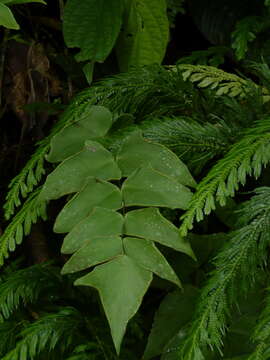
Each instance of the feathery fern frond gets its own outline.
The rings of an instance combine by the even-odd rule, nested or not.
[[[165,117],[160,119],[153,119],[142,124],[143,135],[149,140],[160,143],[171,149],[175,153],[192,169],[198,173],[206,163],[214,157],[224,154],[235,140],[240,131],[238,127],[233,124],[229,127],[223,120],[215,124],[207,123],[201,124],[188,117],[177,117],[169,118]]]
[[[78,332],[83,323],[83,319],[80,313],[75,308],[69,307],[64,307],[57,313],[42,316],[41,318],[26,327],[21,333],[22,340],[16,343],[16,347],[3,357],[2,360],[34,360],[41,352],[45,350],[49,352],[54,350],[57,346],[61,348],[61,352],[65,352],[74,343],[74,339],[78,340]]]
[[[1,358],[8,352],[14,348],[16,343],[16,338],[19,331],[21,331],[22,327],[22,322],[18,322],[14,320],[10,321],[0,322],[0,354]]]
[[[234,97],[245,97],[249,87],[250,83],[246,80],[234,74],[228,73],[224,71],[211,66],[196,65],[186,64],[178,65],[179,70],[183,72],[183,76],[184,80],[189,80],[192,82],[197,83],[198,86],[202,88],[209,88],[216,91],[216,95],[228,95]]]
[[[60,131],[63,127],[76,120],[79,115],[85,111],[85,108],[88,104],[83,93],[77,96],[66,110],[52,129],[49,135],[38,143],[38,146],[36,150],[19,174],[9,183],[9,190],[6,197],[6,201],[3,207],[5,212],[5,217],[8,221],[15,212],[15,209],[21,205],[21,198],[25,198],[39,183],[42,177],[45,173],[44,164],[46,155],[49,151],[51,140],[54,135]]]
[[[183,222],[180,228],[181,234],[185,236],[190,228],[192,228],[194,220],[199,221],[203,219],[204,215],[208,215],[211,211],[215,209],[215,201],[219,202],[221,206],[225,205],[227,197],[234,196],[235,192],[239,188],[239,184],[245,185],[247,176],[251,175],[258,179],[263,168],[270,160],[270,118],[266,118],[257,122],[254,127],[246,130],[242,139],[233,145],[225,157],[218,161],[216,165],[212,168],[204,179],[199,183],[190,203],[189,208],[186,213],[182,216]]]
[[[46,221],[46,203],[39,201],[38,196],[41,190],[40,188],[37,188],[28,198],[25,202],[20,210],[13,218],[11,222],[7,227],[4,232],[2,236],[0,236],[0,265],[4,264],[4,259],[8,257],[10,251],[14,251],[17,245],[21,243],[24,235],[29,235],[31,228],[32,224],[36,223],[38,218],[40,217]]]
[[[204,359],[203,350],[208,345],[211,349],[215,348],[221,351],[223,343],[222,339],[226,331],[228,318],[230,317],[230,310],[237,301],[238,294],[246,294],[252,285],[260,275],[260,267],[263,268],[268,254],[268,249],[270,242],[270,187],[255,189],[255,195],[248,201],[239,213],[241,217],[240,224],[245,224],[245,226],[238,229],[230,234],[230,239],[219,253],[214,261],[215,269],[211,274],[207,284],[202,290],[194,320],[186,338],[181,345],[180,351],[181,355],[180,360],[191,360]]]
[[[266,360],[270,358],[270,348],[269,344],[270,336],[270,296],[269,287],[268,289],[268,293],[266,298],[264,310],[262,312],[259,319],[253,335],[253,341],[258,344],[257,345],[255,351],[248,358],[248,360]]]
[[[33,303],[38,299],[41,294],[45,294],[54,287],[60,289],[62,284],[59,268],[54,267],[49,263],[43,263],[34,265],[27,268],[16,271],[8,277],[5,281],[0,284],[0,313],[5,319],[9,318],[12,313],[17,310],[19,306],[23,304]]]
[[[184,82],[180,71],[175,66],[173,72],[164,67],[155,65],[156,66],[148,66],[137,68],[126,73],[119,74],[105,79],[97,83],[89,89],[84,91],[84,96],[90,99],[94,99],[94,103],[108,107],[114,114],[125,113],[133,114],[137,122],[139,122],[149,116],[159,116],[179,113],[190,104],[191,94],[195,92],[188,83]]]

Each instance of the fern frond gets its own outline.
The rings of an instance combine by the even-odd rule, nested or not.
[[[248,175],[252,175],[257,179],[260,175],[262,170],[270,160],[270,117],[257,122],[253,128],[246,130],[242,139],[233,145],[228,153],[212,168],[204,179],[199,183],[190,203],[189,208],[186,213],[182,216],[183,222],[179,230],[184,237],[187,234],[188,230],[192,228],[194,220],[199,221],[203,219],[204,215],[208,215],[211,211],[215,209],[215,200],[222,206],[225,205],[227,197],[234,196],[236,190],[238,190],[240,184],[244,185]]]
[[[20,330],[21,332],[22,326],[22,322],[18,322],[14,320],[10,321],[0,322],[0,354],[1,358],[8,352],[14,348],[15,347],[17,335]]]
[[[0,238],[0,265],[3,265],[4,261],[9,255],[9,251],[14,251],[17,245],[21,244],[24,235],[29,235],[31,228],[32,224],[36,223],[38,218],[40,217],[46,221],[46,203],[41,201],[37,198],[42,188],[37,188],[28,198],[25,202],[20,210],[13,218],[10,224],[9,224]]]
[[[221,352],[224,337],[226,330],[231,308],[237,303],[238,294],[246,294],[252,285],[260,275],[260,271],[264,266],[267,258],[270,241],[270,187],[256,189],[254,196],[248,201],[239,213],[241,217],[241,223],[246,225],[238,229],[230,234],[230,238],[218,255],[214,261],[215,269],[211,274],[207,284],[202,290],[194,320],[188,333],[187,337],[183,342],[180,349],[181,356],[180,359],[185,360],[204,359],[203,351],[206,346],[217,349]]]
[[[39,183],[42,177],[46,172],[44,167],[45,157],[49,150],[52,137],[57,133],[65,126],[74,121],[85,109],[88,104],[83,93],[77,96],[66,110],[52,129],[48,136],[39,142],[36,150],[19,174],[9,183],[9,190],[6,197],[6,201],[3,207],[5,212],[5,217],[8,221],[15,212],[15,209],[21,205],[21,198],[25,198]]]
[[[153,119],[142,124],[141,128],[142,128],[144,137],[152,141],[160,143],[171,149],[174,152],[192,169],[198,173],[206,163],[214,157],[223,155],[235,140],[240,131],[238,127],[233,125],[229,126],[223,121],[214,124],[208,123],[201,124],[190,118],[186,117],[177,117],[169,118],[165,117],[160,119]]]
[[[45,350],[49,353],[57,347],[61,347],[61,352],[65,352],[70,346],[77,342],[79,336],[78,335],[79,330],[82,325],[83,321],[81,314],[74,308],[70,307],[66,307],[61,309],[58,313],[46,315],[43,316],[39,319],[26,327],[21,333],[22,340],[18,341],[15,348],[3,357],[2,360],[32,360]]]
[[[178,65],[179,70],[183,72],[183,78],[197,84],[201,88],[209,88],[212,90],[216,90],[216,96],[224,95],[228,95],[234,97],[238,97],[242,98],[246,96],[249,87],[251,83],[244,79],[234,74],[228,73],[224,71],[211,66],[196,65],[186,64]]]
[[[270,336],[270,293],[268,288],[268,293],[265,302],[265,306],[260,316],[252,338],[255,343],[257,343],[257,345],[255,351],[248,358],[248,360],[266,360],[270,358],[270,348],[269,344]]]
[[[35,302],[39,298],[41,294],[45,294],[54,288],[61,289],[62,282],[59,269],[53,266],[49,263],[44,263],[42,264],[37,264],[24,269],[18,270],[8,276],[6,280],[0,284],[0,314],[6,319],[17,310],[19,306]]]
[[[189,106],[190,108],[191,96],[194,91],[191,85],[183,81],[182,74],[175,68],[174,72],[157,65],[151,65],[134,69],[128,72],[106,78],[83,92],[85,98],[92,99],[93,103],[108,107],[115,115],[125,113],[133,114],[137,122],[139,122],[150,116],[161,116],[165,114],[178,114]]]

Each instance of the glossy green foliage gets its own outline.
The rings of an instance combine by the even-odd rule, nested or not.
[[[12,29],[18,30],[19,28],[19,26],[14,17],[11,11],[7,6],[2,3],[0,3],[0,25],[1,25],[7,28]]]
[[[117,45],[117,52],[119,64],[122,71],[127,71],[133,66],[147,65],[154,63],[160,64],[164,56],[167,45],[169,34],[169,23],[166,12],[167,5],[165,0],[126,0],[126,4],[123,23],[123,29],[120,34]]]
[[[112,335],[117,352],[119,353],[120,349],[120,345],[129,319],[137,312],[143,297],[149,286],[152,279],[152,275],[151,272],[137,265],[131,258],[126,255],[122,255],[96,268],[89,274],[76,281],[76,285],[92,286],[98,289],[106,315],[110,324]]]
[[[159,213],[158,207],[187,209],[192,193],[186,185],[194,186],[195,182],[185,165],[169,150],[164,146],[145,140],[140,133],[136,132],[127,137],[119,151],[115,156],[96,141],[86,140],[88,135],[99,134],[100,138],[108,126],[109,112],[102,107],[94,107],[90,117],[82,116],[79,120],[79,130],[75,123],[64,128],[60,135],[56,135],[52,140],[51,156],[63,160],[47,178],[39,198],[44,201],[55,199],[67,194],[75,193],[60,212],[55,222],[54,231],[60,233],[67,233],[62,246],[63,253],[72,255],[61,270],[64,275],[96,266],[92,272],[77,280],[76,284],[96,287],[99,291],[110,326],[116,350],[119,352],[122,339],[128,322],[137,310],[154,274],[173,283],[179,287],[181,283],[174,271],[155,243],[160,243],[195,258],[188,241],[180,237],[176,227]],[[58,139],[60,144],[70,144],[67,157],[67,146],[58,146]],[[85,145],[81,151],[76,152],[84,141]],[[145,208],[133,210],[133,206],[142,206]],[[75,154],[71,154],[72,148]],[[84,137],[82,142],[80,136]]]
[[[74,48],[79,48],[80,52],[76,56],[77,61],[88,61],[84,68],[88,82],[91,82],[95,62],[104,62],[115,46],[116,49],[120,71],[126,71],[135,66],[154,64],[160,64],[164,57],[169,37],[169,22],[167,14],[167,4],[166,0],[113,0],[109,1],[103,0],[68,0],[64,8],[63,29],[64,38],[68,47]]]
[[[64,12],[63,32],[66,43],[69,47],[75,47],[81,49],[76,58],[80,61],[90,60],[93,61],[103,62],[110,52],[111,52],[120,30],[122,20],[123,4],[123,0],[113,0],[109,1],[103,0],[86,0],[82,1],[74,0],[68,0]]]
[[[50,152],[47,157],[47,160],[51,162],[57,162],[62,161],[71,155],[82,150],[86,140],[93,139],[104,136],[112,124],[112,115],[106,108],[99,106],[92,106],[91,104],[87,104],[80,115],[77,117],[75,122],[70,126],[65,127],[52,139],[51,144]]]
[[[181,162],[177,156],[167,148],[161,144],[153,143],[143,138],[141,132],[134,132],[123,144],[117,156],[117,161],[123,176],[129,176],[132,172],[138,168],[150,165],[154,169],[161,173],[169,175],[169,176],[177,179],[180,183],[188,186],[195,187],[196,184],[185,164]]]

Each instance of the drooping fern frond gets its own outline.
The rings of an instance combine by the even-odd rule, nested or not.
[[[49,353],[59,346],[63,354],[70,346],[75,344],[79,337],[79,330],[83,323],[83,319],[80,313],[75,308],[69,307],[64,307],[57,313],[42,316],[36,321],[26,327],[20,334],[22,339],[16,343],[16,347],[3,357],[2,360],[32,360],[34,359],[45,350]]]
[[[42,177],[45,173],[44,162],[45,164],[45,157],[49,151],[51,139],[57,133],[65,126],[74,121],[83,113],[88,104],[83,93],[77,96],[66,110],[52,129],[49,135],[37,144],[37,148],[34,153],[21,171],[9,184],[9,190],[6,197],[6,201],[3,207],[5,212],[5,219],[10,219],[15,212],[16,208],[21,205],[21,198],[25,198],[39,183]]]
[[[228,95],[234,97],[238,97],[242,98],[245,97],[251,84],[251,83],[244,79],[234,74],[226,72],[220,69],[210,66],[196,65],[186,64],[182,64],[177,67],[183,72],[183,78],[197,84],[201,88],[209,88],[216,91],[216,96],[224,95]]]
[[[31,226],[36,223],[39,217],[46,220],[46,203],[39,200],[38,196],[41,190],[40,188],[37,188],[28,198],[23,205],[19,212],[15,215],[10,223],[5,230],[2,236],[0,236],[0,265],[3,265],[4,261],[9,255],[9,251],[14,251],[17,245],[21,244],[24,236],[29,234],[31,230]]]
[[[227,323],[230,317],[230,310],[237,302],[239,295],[247,294],[247,292],[259,276],[266,262],[270,240],[270,187],[265,187],[255,190],[255,194],[250,200],[246,202],[244,207],[239,211],[240,217],[239,225],[244,225],[230,234],[230,238],[214,260],[215,270],[213,270],[207,284],[203,289],[200,297],[194,319],[187,336],[180,347],[180,360],[201,360],[205,359],[203,354],[205,347],[222,351],[223,340],[227,327]]]
[[[229,151],[209,172],[203,180],[199,183],[190,203],[189,208],[186,213],[182,216],[183,222],[179,230],[184,237],[187,234],[188,230],[192,228],[194,220],[199,221],[203,219],[204,215],[208,215],[214,209],[216,200],[221,206],[225,205],[227,197],[234,196],[236,190],[238,190],[240,184],[244,186],[247,176],[251,175],[258,179],[263,168],[270,160],[270,119],[268,117],[260,121],[256,122],[255,126],[246,130],[242,139],[233,145]]]
[[[24,269],[18,270],[11,274],[5,281],[0,284],[0,314],[6,319],[18,309],[22,305],[36,302],[41,294],[45,294],[54,288],[58,288],[60,290],[62,283],[59,269],[53,266],[49,263],[44,263],[42,264],[37,264]]]
[[[266,297],[265,304],[265,306],[260,316],[256,327],[254,331],[253,338],[253,340],[257,345],[254,352],[248,357],[248,360],[268,360],[270,357],[270,347],[269,343],[270,337],[270,293],[268,288],[268,293]]]

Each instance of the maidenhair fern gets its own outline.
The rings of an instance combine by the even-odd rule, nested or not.
[[[137,311],[151,282],[153,274],[170,281],[175,286],[182,286],[178,276],[159,249],[160,244],[196,259],[187,239],[180,236],[178,228],[164,216],[162,208],[185,210],[181,231],[184,236],[196,220],[200,220],[214,209],[216,202],[224,205],[227,198],[233,196],[238,187],[245,184],[247,176],[258,177],[269,160],[270,146],[270,121],[268,116],[261,117],[268,105],[261,101],[262,88],[240,77],[211,67],[187,65],[166,68],[148,67],[107,79],[79,94],[50,135],[40,145],[34,157],[12,183],[5,207],[7,219],[12,216],[22,197],[29,196],[0,238],[0,257],[1,263],[29,231],[39,216],[45,217],[46,202],[68,195],[67,202],[56,218],[54,232],[66,234],[61,253],[71,256],[64,265],[62,274],[84,272],[74,284],[97,288],[110,326],[115,346],[118,352],[128,322]],[[231,234],[227,245],[214,261],[218,271],[214,271],[202,294],[195,320],[181,350],[184,360],[201,360],[207,345],[221,349],[232,303],[236,298],[235,281],[248,288],[256,269],[264,263],[268,240],[269,189],[260,189],[241,213],[243,226]],[[16,346],[4,359],[31,359],[49,348],[53,349],[66,334],[53,328],[53,316],[59,320],[60,328],[65,328],[62,310],[58,315],[43,315],[21,333]],[[38,272],[28,276],[35,286],[18,286],[16,290],[6,283],[0,285],[1,312],[4,318],[8,317],[24,302],[30,304],[40,295],[43,287],[36,283]],[[197,168],[196,175],[209,164],[216,163],[198,186],[181,159],[193,169]],[[44,158],[53,163],[61,162],[47,177],[42,189],[35,189],[44,173]],[[256,93],[261,102],[259,108],[252,112],[251,96]],[[78,352],[68,356],[75,359],[85,355]],[[249,205],[255,209],[249,218],[247,209]],[[264,341],[256,335],[259,348]],[[40,278],[46,280],[46,275],[41,271]],[[68,310],[67,318],[75,313]],[[265,204],[259,205],[263,197]]]
[[[26,197],[40,181],[45,172],[44,165],[44,159],[49,150],[51,138],[65,126],[87,115],[90,105],[97,104],[106,106],[113,112],[115,120],[119,114],[126,113],[132,114],[139,121],[151,116],[177,115],[181,112],[191,111],[192,96],[195,92],[184,80],[188,79],[202,87],[217,89],[217,94],[229,94],[233,96],[246,96],[248,85],[247,81],[233,74],[229,74],[213,67],[188,65],[183,65],[172,66],[165,69],[158,66],[151,66],[135,70],[100,81],[89,89],[85,90],[74,99],[62,116],[60,120],[53,129],[50,135],[39,143],[36,151],[20,173],[11,182],[4,207],[6,219],[10,219],[17,207],[21,205],[21,197]]]
[[[254,196],[245,205],[240,212],[239,229],[231,233],[230,239],[219,253],[214,261],[215,269],[211,274],[207,284],[202,291],[198,307],[194,316],[194,320],[186,338],[181,345],[180,359],[187,360],[200,360],[205,359],[203,354],[206,346],[218,349],[222,351],[223,340],[227,327],[230,312],[232,307],[237,301],[239,293],[246,294],[248,289],[252,286],[260,275],[260,268],[264,268],[268,254],[268,248],[270,244],[270,187],[256,189]]]
[[[133,132],[123,143],[115,157],[97,141],[90,140],[93,134],[92,126],[102,137],[110,127],[111,116],[108,110],[100,106],[92,106],[95,117],[92,122],[85,118],[65,128],[52,139],[52,145],[48,160],[55,162],[63,160],[47,178],[39,197],[40,201],[48,201],[69,194],[76,193],[67,203],[57,217],[53,230],[58,233],[67,233],[62,246],[62,253],[73,254],[64,266],[62,273],[72,273],[95,266],[94,270],[76,281],[76,285],[92,286],[98,289],[105,312],[109,322],[114,343],[118,353],[128,320],[136,313],[144,295],[150,285],[153,273],[181,287],[180,281],[162,254],[154,244],[157,242],[194,257],[191,247],[187,241],[180,238],[176,227],[159,213],[158,207],[162,207],[186,209],[191,197],[191,192],[188,188],[196,185],[186,166],[168,149],[162,145],[144,140],[140,132]]]
[[[234,196],[235,192],[240,186],[245,184],[248,174],[257,178],[260,176],[262,170],[270,160],[270,120],[269,117],[257,122],[253,128],[246,130],[242,139],[234,144],[226,155],[212,168],[204,179],[200,182],[190,203],[188,211],[182,216],[183,222],[180,229],[181,235],[186,235],[188,230],[192,228],[194,220],[201,221],[205,215],[207,215],[214,209],[216,200],[221,206],[225,205],[227,197]]]

